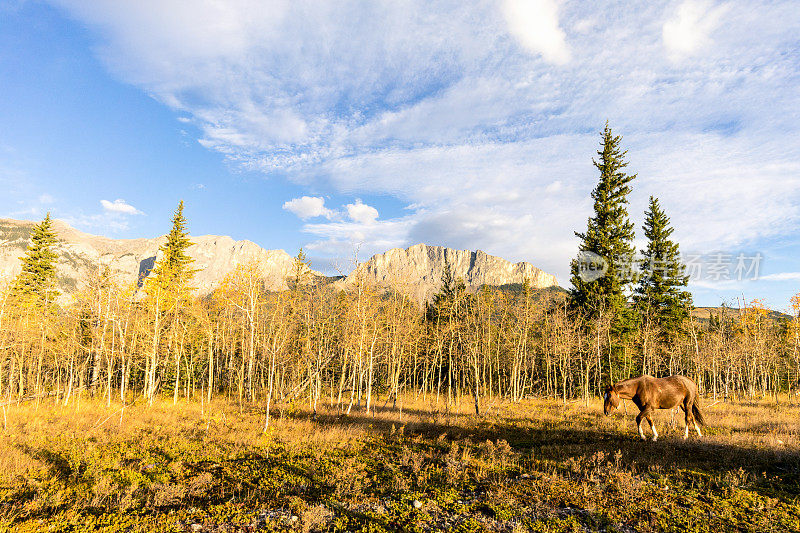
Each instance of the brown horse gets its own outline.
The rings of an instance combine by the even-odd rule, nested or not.
[[[609,415],[619,405],[620,399],[630,399],[641,410],[636,418],[637,428],[641,438],[646,439],[642,426],[642,420],[646,419],[649,423],[653,433],[652,440],[656,442],[658,435],[650,414],[656,409],[671,409],[677,406],[681,407],[685,413],[685,423],[684,440],[688,438],[689,428],[693,424],[698,436],[702,436],[699,425],[705,425],[704,419],[698,407],[698,396],[696,384],[689,378],[679,375],[662,378],[655,378],[646,374],[638,377],[622,380],[607,388],[604,397],[604,414]]]

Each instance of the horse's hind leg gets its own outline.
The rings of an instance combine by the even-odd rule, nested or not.
[[[685,412],[685,428],[684,432],[683,441],[688,439],[689,430],[691,423],[693,420],[691,412],[691,407],[685,404],[681,408],[683,408]]]
[[[652,441],[657,441],[658,435],[658,434],[651,416],[651,410],[648,410],[645,416],[651,428],[653,434],[652,439]]]
[[[636,422],[639,435],[642,440],[646,440],[646,436],[645,435],[642,428],[642,421],[644,417],[644,411],[642,411],[637,415],[636,420]]]
[[[684,440],[688,437],[689,429],[692,424],[699,437],[703,437],[696,419],[694,415],[695,404],[695,400],[694,398],[688,401],[687,401],[685,409],[686,411],[686,424]]]
[[[698,423],[693,414],[692,415],[692,421],[695,429],[698,435],[698,437],[702,437],[702,434]],[[687,434],[688,432],[688,426],[687,428]]]

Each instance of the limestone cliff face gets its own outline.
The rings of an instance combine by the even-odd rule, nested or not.
[[[556,278],[525,262],[515,263],[484,253],[419,244],[406,249],[394,249],[374,256],[345,278],[334,283],[335,288],[348,289],[360,279],[365,283],[385,288],[395,287],[421,303],[429,300],[440,288],[445,261],[449,261],[454,275],[463,279],[470,291],[475,291],[484,285],[520,284],[527,279],[532,288],[544,288],[558,285]],[[83,287],[100,266],[108,266],[119,283],[135,283],[148,275],[159,258],[158,249],[165,241],[165,236],[152,239],[112,239],[81,232],[60,221],[55,221],[54,226],[59,241],[56,250],[59,256],[57,271],[61,291],[66,296]],[[293,257],[282,250],[266,250],[249,241],[234,241],[231,237],[207,235],[190,238],[194,244],[186,251],[194,260],[193,268],[198,269],[193,282],[199,295],[208,294],[220,285],[225,276],[239,265],[254,259],[258,263],[269,290],[283,290],[287,288],[286,279],[292,272]],[[24,255],[34,222],[0,219],[0,284],[14,278],[21,269],[19,258]],[[311,271],[324,283],[325,279],[319,273]]]
[[[100,265],[107,265],[120,283],[133,283],[148,275],[159,257],[158,248],[166,241],[164,236],[152,239],[113,239],[83,233],[60,221],[55,221],[54,227],[58,238],[57,252],[59,256],[57,272],[62,293],[68,294],[83,287],[92,272],[96,272]],[[283,250],[266,250],[249,241],[234,241],[231,237],[207,235],[190,238],[194,244],[186,252],[195,260],[193,267],[198,270],[193,282],[198,294],[206,295],[219,286],[225,276],[239,265],[254,259],[260,266],[269,290],[282,290],[286,288],[286,276],[291,272],[293,258]],[[7,219],[0,219],[0,283],[16,276],[21,268],[19,258],[23,255],[28,244],[33,222]]]
[[[483,285],[496,286],[510,284],[520,284],[527,279],[532,288],[544,288],[558,285],[556,278],[526,262],[512,263],[501,258],[489,255],[482,251],[455,250],[443,247],[418,244],[406,249],[397,248],[374,256],[337,284],[344,288],[354,285],[360,278],[364,283],[374,284],[384,287],[394,287],[407,294],[419,302],[429,301],[441,287],[441,282],[446,260],[450,263],[451,269],[455,277],[462,278],[470,291],[476,291]]]

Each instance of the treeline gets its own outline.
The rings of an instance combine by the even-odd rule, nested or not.
[[[606,129],[598,163],[602,176],[596,193],[595,218],[590,220],[581,249],[606,258],[605,275],[593,280],[582,275],[580,262],[573,263],[573,291],[537,291],[524,284],[517,291],[485,288],[472,295],[446,266],[441,289],[423,309],[400,289],[381,291],[360,282],[345,291],[314,282],[302,250],[287,277],[287,291],[267,291],[258,263],[239,265],[209,297],[192,295],[193,264],[185,252],[190,245],[181,202],[152,275],[141,284],[119,284],[109,271],[98,270],[68,305],[58,305],[55,273],[54,236],[49,216],[34,230],[21,274],[0,290],[0,392],[3,403],[47,395],[66,404],[88,394],[109,402],[152,401],[161,396],[204,403],[221,396],[241,405],[253,401],[270,412],[306,402],[314,412],[323,401],[345,412],[401,406],[404,397],[415,396],[444,410],[468,398],[478,414],[493,397],[517,401],[530,395],[586,399],[601,392],[606,383],[642,373],[661,375],[680,373],[694,378],[706,394],[723,398],[777,394],[795,389],[800,367],[800,319],[775,320],[757,300],[736,313],[723,311],[702,322],[693,316],[676,244],[669,240],[669,222],[655,199],[651,200],[644,229],[649,243],[640,261],[664,264],[662,270],[644,269],[626,279],[609,249],[630,254],[633,249],[624,242],[634,236],[624,208],[627,181],[610,159],[625,154],[617,149],[618,139]],[[614,244],[603,231],[610,228],[624,243]],[[800,309],[800,296],[794,298],[795,316]]]
[[[681,373],[694,377],[706,393],[717,396],[766,394],[787,390],[798,376],[798,321],[778,323],[756,304],[737,315],[722,315],[704,323],[688,317],[688,334],[664,342],[643,330],[621,349],[621,357],[610,357],[611,325],[607,319],[578,320],[570,309],[567,295],[553,292],[539,293],[524,286],[518,293],[488,289],[471,296],[457,286],[450,298],[442,298],[426,312],[400,292],[380,294],[362,284],[345,293],[301,281],[285,292],[267,292],[258,276],[258,264],[246,264],[231,272],[222,288],[207,298],[179,298],[156,289],[144,296],[133,286],[121,286],[100,274],[67,307],[28,305],[5,290],[0,298],[0,388],[6,401],[53,391],[65,404],[83,391],[111,400],[153,399],[160,394],[203,402],[220,395],[237,402],[308,402],[313,409],[323,397],[346,411],[396,405],[403,393],[429,398],[443,409],[467,395],[476,400],[478,409],[486,398],[501,397],[516,400],[532,394],[572,398],[598,394],[605,382],[647,372],[657,375]]]

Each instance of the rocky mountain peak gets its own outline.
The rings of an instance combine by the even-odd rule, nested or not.
[[[454,276],[463,279],[469,291],[476,291],[485,285],[496,286],[520,284],[527,280],[531,287],[539,289],[558,285],[556,278],[526,262],[513,263],[481,251],[458,250],[423,244],[417,244],[406,249],[396,248],[374,256],[360,265],[345,278],[336,281],[334,287],[348,289],[359,281],[380,287],[398,289],[421,303],[429,300],[440,288],[445,265],[449,262]],[[56,250],[59,256],[57,271],[61,291],[67,295],[81,288],[101,266],[108,266],[120,283],[134,283],[149,275],[159,257],[158,249],[165,241],[165,236],[149,239],[113,239],[81,232],[61,221],[56,221],[54,225],[59,241]],[[238,266],[252,260],[258,262],[268,290],[283,290],[287,288],[286,278],[292,273],[294,258],[283,250],[267,250],[250,241],[244,240],[237,241],[227,236],[203,235],[191,237],[193,244],[186,252],[194,259],[195,277],[193,283],[199,295],[209,294],[220,285],[225,276]],[[21,269],[19,258],[24,254],[34,222],[0,219],[0,281],[13,279]],[[326,279],[320,273],[311,271],[325,283]]]
[[[57,271],[61,291],[67,294],[81,288],[90,277],[90,272],[107,265],[120,283],[134,283],[149,275],[159,256],[158,248],[165,242],[165,236],[149,239],[114,239],[84,233],[57,219],[54,226],[59,241],[56,250],[59,256]],[[237,241],[227,236],[203,235],[190,237],[194,244],[186,251],[195,261],[193,266],[197,271],[193,283],[197,293],[203,295],[210,293],[219,286],[225,276],[239,265],[255,259],[260,266],[269,290],[282,290],[286,288],[286,276],[291,273],[294,258],[282,250],[266,250],[251,241]],[[13,279],[21,269],[19,258],[24,254],[34,222],[8,219],[0,219],[0,279]]]
[[[423,244],[417,244],[406,249],[396,248],[374,256],[357,267],[355,271],[338,283],[345,288],[353,285],[359,281],[388,288],[393,287],[421,302],[429,301],[440,288],[445,265],[448,261],[453,275],[464,280],[468,290],[476,291],[485,285],[496,286],[512,284],[520,284],[527,280],[531,287],[539,289],[558,285],[556,278],[526,262],[513,263],[479,250],[475,251],[461,250]]]

